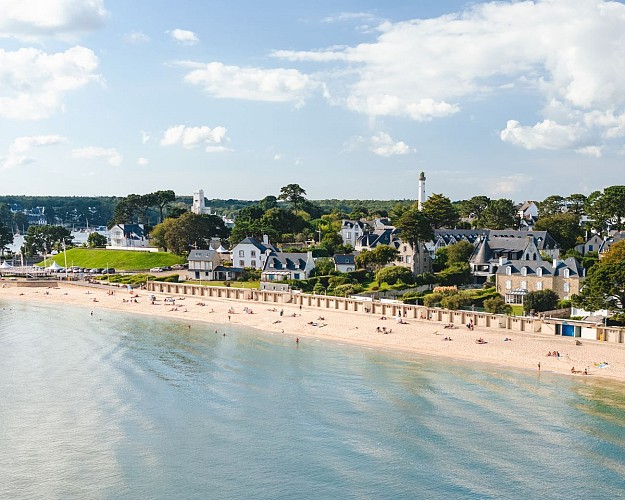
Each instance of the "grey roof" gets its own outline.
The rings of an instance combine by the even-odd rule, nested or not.
[[[305,253],[293,253],[271,252],[266,260],[263,271],[284,270],[288,270],[292,271],[301,270],[305,270],[308,255]]]
[[[123,230],[124,238],[136,240],[146,237],[144,229],[142,225],[136,224],[116,224]]]
[[[542,275],[546,277],[549,276],[558,276],[562,274],[565,269],[569,269],[570,277],[583,277],[584,271],[580,263],[575,258],[571,257],[563,261],[557,260],[555,269],[552,262],[548,261],[518,260],[508,261],[499,267],[496,274],[505,275],[507,266],[512,268],[512,274],[520,274],[523,267],[525,267],[528,276],[537,275],[537,268],[542,268]]]
[[[477,248],[475,252],[475,256],[470,259],[472,263],[479,264],[485,264],[489,262],[491,258],[491,249],[486,238]]]
[[[514,248],[503,245],[514,245],[514,240],[520,240],[524,242],[518,246],[525,246],[528,236],[533,236],[536,241],[536,245],[539,250],[551,249],[558,248],[558,244],[547,231],[540,231],[494,230],[490,230],[488,235],[491,248]]]
[[[188,261],[203,261],[212,260],[217,252],[213,249],[205,250],[195,249],[191,250],[187,258]]]
[[[252,237],[246,237],[237,244],[249,244],[254,246],[264,253],[267,249],[274,251],[276,250],[271,244],[267,245],[264,244]]]
[[[335,254],[333,258],[336,265],[355,265],[355,255],[351,254]]]
[[[393,240],[393,236],[397,233],[396,229],[387,228],[385,229],[377,229],[370,233],[363,234],[357,241],[364,247],[374,248],[379,245],[390,245]]]

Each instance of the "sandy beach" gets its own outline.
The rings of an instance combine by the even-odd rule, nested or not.
[[[0,287],[0,299],[8,301],[34,301],[84,307],[87,315],[103,309],[174,318],[188,322],[191,328],[196,321],[253,327],[266,332],[288,336],[302,344],[315,338],[359,345],[384,350],[395,350],[521,369],[562,374],[566,376],[625,381],[625,346],[585,340],[578,346],[574,339],[542,334],[476,328],[470,332],[466,327],[446,328],[444,324],[422,320],[409,320],[404,324],[398,323],[395,318],[381,318],[370,314],[325,310],[304,307],[229,300],[210,299],[185,296],[168,296],[139,290],[131,293],[123,289],[109,289],[61,283],[59,288]],[[547,356],[551,352],[558,352],[560,356]],[[156,295],[156,300],[152,303],[150,295]],[[485,343],[476,343],[481,338]],[[577,373],[571,373],[573,366]]]

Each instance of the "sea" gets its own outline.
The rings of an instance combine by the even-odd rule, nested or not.
[[[625,386],[598,380],[519,371],[379,350],[302,337],[298,345],[292,337],[227,325],[200,323],[106,311],[37,303],[0,302],[0,499],[402,499],[441,498],[572,499],[625,498]]]

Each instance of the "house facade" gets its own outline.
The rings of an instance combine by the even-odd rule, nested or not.
[[[357,240],[361,237],[364,232],[364,228],[363,224],[359,221],[355,220],[351,220],[343,219],[342,222],[340,234],[343,241],[343,245],[349,245],[353,248],[355,248]]]
[[[311,271],[315,268],[314,260],[310,251],[305,254],[301,253],[287,253],[271,251],[268,252],[266,261],[261,276],[261,281],[269,282],[287,280],[303,280],[309,278]]]
[[[145,232],[143,224],[117,224],[109,230],[110,247],[115,248],[145,248],[149,247],[149,240],[148,236]]]
[[[241,268],[251,268],[261,270],[264,268],[268,253],[278,250],[270,244],[267,236],[265,235],[262,243],[256,239],[251,237],[245,238],[232,248],[231,253],[232,262],[233,266]]]
[[[600,252],[604,244],[604,239],[600,236],[595,234],[591,236],[588,240],[581,244],[576,245],[574,249],[584,256],[591,252]]]
[[[355,254],[334,254],[333,258],[335,270],[344,273],[354,271],[356,270],[355,258]]]
[[[187,258],[188,262],[187,279],[192,280],[221,281],[234,280],[242,274],[244,269],[227,266],[223,266],[221,257],[218,251],[213,249],[207,250],[191,250]]]
[[[504,296],[506,303],[515,304],[522,304],[524,296],[530,291],[553,290],[560,299],[570,299],[572,295],[579,293],[584,276],[584,270],[578,261],[572,257],[563,261],[555,259],[551,262],[540,259],[534,260],[504,260],[496,271],[496,286],[497,292]]]

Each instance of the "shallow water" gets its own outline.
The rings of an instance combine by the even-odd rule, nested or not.
[[[298,347],[291,338],[230,327],[183,322],[103,311],[55,306],[0,302],[0,498],[427,498],[587,498],[625,496],[625,398],[622,386],[544,374],[529,374],[304,339]]]

